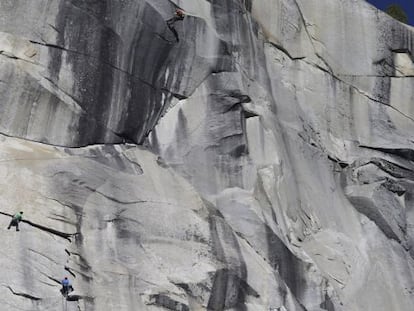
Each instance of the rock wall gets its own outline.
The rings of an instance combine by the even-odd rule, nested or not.
[[[1,221],[4,229],[17,209],[25,212],[20,232],[4,230],[0,280],[0,302],[9,310],[115,310],[360,311],[412,310],[414,299],[414,183],[413,28],[399,23],[361,0],[145,0],[94,1],[4,0],[0,2],[0,121]],[[76,289],[66,302],[59,293],[59,280],[67,274]],[[179,42],[166,24],[178,6],[187,12],[185,19],[174,24]]]

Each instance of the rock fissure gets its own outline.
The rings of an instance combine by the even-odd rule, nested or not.
[[[9,59],[16,61],[20,61],[25,62],[31,64],[39,65],[38,63],[21,58],[9,52],[2,50],[0,50],[0,56],[3,56]]]
[[[127,201],[123,201],[112,196],[106,194],[98,190],[88,186],[83,186],[90,191],[98,194],[104,197],[109,200],[118,204],[125,205],[133,205],[147,203],[153,203],[167,205],[174,205],[174,203],[170,202],[159,201],[149,200],[139,200]]]
[[[72,275],[72,277],[76,278],[76,274],[72,271],[72,269],[67,266],[65,266],[64,269],[65,270],[70,274]]]
[[[331,69],[328,71],[325,69],[319,66],[312,63],[306,62],[308,64],[325,72],[329,74],[335,79],[344,84],[350,87],[356,91],[361,95],[367,98],[371,101],[384,105],[395,111],[404,117],[414,122],[414,118],[409,116],[388,103],[375,98],[368,94],[364,91],[360,89],[356,86],[350,83],[346,82],[340,78],[338,77],[341,76],[345,76],[343,75],[335,75]]]
[[[16,205],[25,209],[21,233],[5,232],[0,262],[4,269],[0,284],[11,284],[14,292],[25,292],[28,277],[39,300],[35,301],[14,295],[2,287],[7,311],[55,308],[61,276],[67,275],[83,295],[72,295],[67,309],[87,311],[128,310],[227,310],[250,311],[274,309],[279,311],[328,310],[412,310],[413,296],[407,294],[412,287],[414,224],[414,155],[411,132],[414,118],[409,107],[414,70],[411,55],[399,54],[412,52],[413,32],[360,0],[280,0],[176,1],[148,0],[99,1],[59,0],[46,2],[18,1],[0,4],[1,49],[0,62],[0,127],[7,137],[0,136],[0,170],[3,182],[0,199],[10,214]],[[169,27],[174,19],[180,42],[175,42]],[[182,21],[175,9],[181,7],[187,14]],[[27,226],[26,216],[39,228]],[[12,216],[5,212],[4,223]]]
[[[329,70],[323,69],[321,68],[323,67],[317,66],[317,67],[329,73],[336,78],[337,78],[334,72],[334,71],[330,65],[319,53],[315,53],[315,54],[319,60],[321,60],[323,63],[328,69]]]
[[[44,258],[45,258],[55,264],[59,264],[59,262],[57,262],[57,261],[42,253],[31,248],[28,248],[29,251],[34,253]]]
[[[414,75],[406,75],[402,76],[390,75],[378,75],[362,74],[358,75],[342,74],[338,74],[338,76],[345,77],[358,78],[360,77],[365,78],[363,77],[372,78],[395,78],[400,79],[409,78],[413,78],[414,76]]]
[[[403,166],[399,164],[392,162],[379,158],[373,158],[367,163],[371,163],[375,165],[382,170],[391,176],[400,179],[404,179],[406,178],[410,180],[414,180],[414,168],[411,169]],[[364,146],[360,145],[361,148],[365,148],[372,149],[372,147]],[[379,150],[379,151],[384,152],[384,151]]]
[[[414,118],[404,113],[395,107],[386,102],[380,100],[373,97],[366,92],[360,89],[356,86],[341,79],[340,76],[348,77],[352,75],[335,74],[331,67],[329,65],[318,53],[314,54],[325,63],[324,64],[329,68],[329,70],[311,62],[304,60],[307,57],[292,58],[287,50],[280,46],[270,42],[267,42],[274,47],[281,51],[286,55],[292,60],[298,61],[302,61],[309,65],[318,69],[326,73],[331,75],[331,77],[340,82],[350,87],[356,91],[361,95],[367,98],[371,101],[384,105],[395,111],[404,117],[414,122]],[[400,77],[396,76],[383,76],[385,77],[407,78],[411,76]],[[383,77],[378,75],[373,77]],[[367,74],[366,77],[370,77]],[[358,76],[353,76],[356,77]]]
[[[115,70],[116,70],[133,78],[155,90],[160,90],[170,94],[180,99],[188,98],[186,96],[172,91],[164,87],[159,88],[152,83],[147,81],[143,78],[137,75],[115,65],[111,63],[104,61],[101,59],[92,55],[85,54],[78,51],[72,50],[58,45],[33,41],[29,41],[33,44],[40,45],[50,48],[58,49],[64,51],[68,53],[73,53],[81,55],[98,61],[104,65],[106,65]],[[1,52],[0,50],[0,54],[11,58],[29,62],[25,59],[21,59],[13,55],[9,55]],[[52,83],[57,87],[59,86],[50,78],[44,76],[45,79]],[[67,93],[61,89],[67,95],[71,97],[73,100],[77,101],[72,95]]]
[[[70,237],[74,236],[76,234],[74,233],[67,233],[56,230],[39,224],[34,223],[28,220],[23,219],[21,222],[26,223],[30,225],[43,231],[47,232],[65,239],[71,242]],[[8,213],[2,212],[0,210],[0,214],[12,217],[13,215]]]
[[[312,46],[314,54],[317,55],[316,51],[318,50],[315,47],[314,42],[312,36],[309,31],[305,17],[299,4],[297,1],[298,0],[293,0],[294,3],[297,8],[299,14],[301,18],[302,24],[304,28],[307,35],[308,39]]]
[[[367,92],[362,91],[358,88],[357,87],[350,84],[347,84],[350,86],[357,91],[357,92],[366,97],[372,101],[386,106],[398,113],[409,120],[414,122],[414,118],[409,116],[388,103],[386,103],[377,99],[374,98],[366,93]],[[346,84],[348,83],[343,82]]]
[[[18,292],[14,290],[13,289],[11,286],[3,285],[4,287],[8,288],[13,295],[20,296],[34,301],[38,301],[43,300],[40,298],[26,293],[20,292]]]
[[[390,148],[376,147],[363,145],[359,145],[359,147],[369,149],[375,150],[390,154],[396,155],[400,157],[410,161],[414,161],[414,149],[406,148]]]
[[[269,41],[265,42],[269,44],[280,51],[284,54],[291,60],[293,61],[302,60],[306,59],[306,56],[298,57],[294,57],[290,54],[288,50],[283,47],[282,45],[278,44],[275,43],[271,41]]]
[[[153,294],[149,296],[150,302],[147,303],[147,305],[151,305],[158,306],[162,307],[168,310],[179,311],[190,311],[190,309],[187,305],[173,299],[168,296],[168,295],[159,293],[161,294]]]
[[[61,285],[61,281],[58,279],[50,276],[44,273],[41,274],[43,275],[55,283]]]
[[[50,78],[46,76],[41,76],[50,83],[51,83],[53,87],[54,87],[60,91],[73,100],[73,102],[76,106],[76,112],[78,112],[87,113],[85,109],[80,105],[80,101],[71,94],[62,89],[57,83]]]

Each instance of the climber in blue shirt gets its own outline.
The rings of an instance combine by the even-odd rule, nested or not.
[[[61,291],[62,295],[67,296],[69,293],[70,292],[74,290],[71,284],[70,283],[69,279],[66,277],[61,281],[62,287]]]

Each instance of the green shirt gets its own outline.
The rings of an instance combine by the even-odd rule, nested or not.
[[[13,217],[13,219],[17,220],[19,223],[22,219],[22,214],[18,212],[19,213],[16,213]]]

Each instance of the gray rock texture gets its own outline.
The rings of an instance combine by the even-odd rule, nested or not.
[[[4,229],[0,261],[0,310],[51,311],[143,311],[148,310],[207,311],[411,311],[414,304],[414,28],[400,23],[361,0],[18,0],[0,0],[0,222]],[[59,293],[59,281],[68,275],[75,289],[66,302]],[[6,230],[11,215],[22,209],[25,215],[18,232]],[[179,41],[166,24],[179,6],[187,16],[173,25]]]

